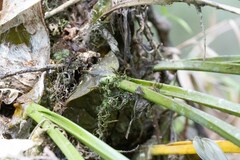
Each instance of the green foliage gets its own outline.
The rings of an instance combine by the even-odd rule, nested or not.
[[[59,19],[58,24],[59,27],[62,32],[66,26],[67,25],[69,24],[69,21],[65,19]]]
[[[112,148],[102,141],[87,131],[71,121],[66,118],[51,111],[39,105],[34,103],[30,103],[27,107],[26,114],[32,118],[39,123],[43,120],[43,118],[47,119],[46,121],[50,120],[51,121],[64,129],[87,146],[98,154],[103,158],[107,160],[113,160],[117,159],[122,160],[128,160],[128,159],[117,151]],[[59,136],[61,135],[55,135],[51,132],[49,130],[48,135],[53,139],[56,144],[58,144],[58,139],[59,141],[63,138]],[[67,142],[67,144],[65,141],[65,144],[60,143],[58,146],[61,148],[65,155],[66,152],[67,153],[66,149],[71,146],[71,143]],[[72,157],[74,158],[68,157],[67,158],[76,160],[81,158],[76,157],[70,153],[69,157],[70,156],[74,156]]]
[[[167,96],[174,97],[182,99],[189,101],[195,102],[199,104],[219,110],[224,112],[227,113],[240,117],[240,105],[223,99],[199,92],[190,90],[184,89],[180,87],[173,86],[160,83],[158,83],[147,81],[135,79],[132,79],[132,81],[145,86],[152,87],[160,93]]]
[[[240,146],[240,130],[237,128],[232,126],[224,121],[221,120],[211,115],[200,110],[183,103],[176,101],[175,100],[160,93],[151,88],[140,85],[142,84],[137,84],[130,81],[124,80],[119,83],[119,88],[120,88],[133,93],[136,93],[136,90],[140,87],[142,91],[142,96],[146,99],[159,105],[176,112],[179,114],[184,116],[204,126],[217,133],[223,137],[229,140],[233,143],[239,146]]]
[[[235,74],[239,75],[240,73],[240,66],[239,62],[240,60],[240,56],[223,56],[221,57],[212,58],[200,59],[180,60],[174,61],[162,61],[155,65],[153,69],[156,71],[165,70],[189,70],[198,71],[213,72],[220,73]]]
[[[112,121],[111,116],[114,112],[119,111],[124,107],[130,102],[133,101],[134,97],[130,93],[120,90],[116,89],[119,81],[120,81],[121,78],[119,77],[114,77],[110,80],[111,79],[105,79],[107,80],[103,82],[105,83],[101,83],[100,87],[103,97],[102,105],[98,106],[98,113],[97,117],[98,121],[98,128],[96,132],[99,138],[104,140],[104,133],[106,132],[109,125]]]
[[[72,160],[82,160],[84,159],[79,153],[76,149],[63,134],[60,130],[61,129],[57,128],[55,124],[54,124],[42,114],[40,110],[44,110],[40,108],[39,107],[37,104],[31,104],[27,106],[26,111],[26,115],[30,117],[35,120],[38,124],[40,124],[42,128],[46,130],[47,133],[51,138],[54,142],[60,149],[66,157],[67,159]],[[49,112],[51,113],[50,110]]]
[[[57,63],[61,63],[65,61],[65,60],[70,54],[69,50],[68,49],[64,49],[61,51],[57,52],[53,54],[53,60],[57,61]]]

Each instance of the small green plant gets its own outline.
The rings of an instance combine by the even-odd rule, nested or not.
[[[117,159],[122,160],[127,160],[127,158],[99,139],[87,131],[71,121],[66,118],[47,109],[39,105],[34,103],[31,103],[26,106],[26,115],[30,117],[36,121],[37,123],[41,123],[43,128],[46,129],[48,134],[53,140],[69,160],[79,160],[83,159],[79,153],[72,145],[52,123],[56,124],[60,127],[64,129],[72,135],[81,142],[87,146],[98,154],[103,158],[107,160],[113,160]]]
[[[76,149],[63,134],[58,127],[54,124],[39,111],[40,110],[38,105],[38,109],[34,104],[30,104],[26,109],[26,115],[30,117],[38,123],[47,133],[54,142],[60,149],[66,157],[67,158],[70,160],[82,160],[84,159]],[[49,112],[51,113],[50,110]]]
[[[171,97],[166,96],[156,91],[151,87],[147,87],[130,81],[124,80],[119,83],[119,88],[120,88],[133,93],[136,93],[136,90],[140,87],[142,91],[142,94],[141,94],[144,98],[161,106],[174,111],[181,115],[182,115],[204,126],[209,129],[214,131],[223,137],[229,140],[233,143],[239,146],[240,146],[240,133],[240,129],[237,128],[211,115],[200,110],[183,103],[178,102],[171,98],[172,97],[176,97],[176,95],[173,91],[173,94],[169,94]],[[235,108],[232,110],[235,110],[235,114],[237,114],[239,105],[234,107],[234,105],[238,104],[234,104],[229,106]],[[219,100],[220,102],[224,101],[219,98],[215,103],[216,104],[217,104]],[[189,95],[188,98],[191,99],[193,95]],[[205,103],[209,106],[211,106],[212,105],[207,102]],[[225,105],[225,108],[230,107]],[[207,100],[205,101],[208,101],[208,99],[206,95]],[[209,100],[210,103],[212,101],[210,100]],[[178,98],[181,96],[177,96]]]
[[[68,49],[64,49],[61,51],[57,52],[53,54],[53,60],[54,60],[58,63],[62,63],[67,59],[65,58],[69,57],[70,53]]]

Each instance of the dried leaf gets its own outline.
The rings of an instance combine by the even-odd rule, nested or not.
[[[13,103],[14,100],[18,97],[20,92],[19,91],[15,89],[6,88],[4,89],[0,89],[0,101],[6,103],[4,104],[9,104]]]
[[[26,69],[27,67],[38,66],[43,66],[49,63],[50,55],[50,47],[48,34],[44,24],[43,17],[40,0],[8,0],[3,2],[2,10],[0,13],[0,58],[1,62],[0,67],[0,75],[6,75],[11,68],[11,71],[18,71],[22,69]],[[30,73],[20,74],[0,80],[1,88],[5,88],[14,89],[24,94],[31,90],[34,85],[37,81],[41,74],[41,72],[34,72]],[[16,98],[16,93],[15,96],[8,97],[9,102]]]
[[[197,153],[202,160],[227,160],[227,158],[224,153],[221,149],[215,142],[210,139],[206,138],[203,138],[195,137],[193,141],[194,148],[195,148]]]
[[[76,90],[70,97],[67,101],[67,104],[71,102],[72,101],[76,100],[81,97],[89,93],[94,89],[99,86],[101,78],[110,75],[112,75],[114,70],[117,70],[119,67],[119,65],[117,57],[111,52],[109,52],[98,64],[94,65],[87,75],[84,78],[84,79],[79,85]]]

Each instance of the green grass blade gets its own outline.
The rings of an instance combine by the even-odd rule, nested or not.
[[[31,105],[26,107],[26,114],[38,123],[39,123],[43,122],[41,126],[42,126],[44,130],[45,128],[47,133],[54,142],[60,149],[66,157],[69,160],[84,160],[84,159],[76,149],[69,141],[59,130],[60,129],[56,128],[55,124],[53,124],[48,120],[44,117],[43,117],[41,113],[37,111]]]
[[[131,79],[131,81],[135,82],[135,83],[150,87],[152,87],[156,89],[159,89],[158,92],[164,95],[178,98],[190,101],[204,105],[224,112],[227,113],[240,117],[240,105],[235,103],[233,103],[224,99],[219,98],[206,94],[195,91],[183,89],[184,88],[169,85],[142,80],[136,79]]]
[[[206,57],[204,61],[215,62],[230,63],[228,62],[235,63],[240,62],[240,56],[238,55],[229,55],[227,56],[220,56],[208,58],[207,59]],[[195,59],[187,59],[183,61],[202,61],[204,60],[201,58],[197,58]]]
[[[226,139],[230,140],[233,143],[239,146],[240,146],[240,129],[236,128],[225,122],[217,118],[198,109],[192,107],[186,104],[174,101],[174,100],[148,88],[132,82],[126,80],[122,80],[119,84],[119,88],[130,92],[135,93],[137,89],[141,88],[143,94],[141,94],[144,98],[161,106],[169,109],[178,113],[179,114],[184,116],[188,118],[217,133]]]
[[[220,62],[202,61],[194,61],[180,60],[178,61],[162,61],[158,63],[158,64],[153,67],[154,71],[169,70],[188,70],[197,71],[214,72],[219,73],[236,74],[240,74],[240,65],[236,63],[224,63]]]
[[[58,125],[64,129],[87,146],[92,150],[94,151],[104,159],[109,160],[117,160],[115,159],[122,160],[128,160],[128,158],[127,158],[111,147],[104,142],[99,139],[90,133],[73,122],[64,117],[53,112],[37,104],[33,103],[32,103],[28,106],[34,108],[38,111],[41,112],[42,115]]]

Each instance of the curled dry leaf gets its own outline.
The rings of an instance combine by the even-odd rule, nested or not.
[[[0,101],[4,102],[5,104],[9,104],[13,103],[13,102],[19,95],[20,91],[19,91],[15,89],[6,88],[4,89],[0,89]]]
[[[4,75],[8,73],[9,70],[14,71],[18,71],[33,66],[44,66],[49,63],[50,55],[50,47],[48,34],[44,24],[41,8],[40,0],[3,0],[2,10],[0,13],[0,58],[1,62],[0,67],[0,75]],[[26,73],[17,75],[0,80],[1,88],[7,88],[11,89],[11,94],[13,90],[24,94],[31,90],[34,85],[37,81],[41,74],[41,72],[34,72],[30,73]],[[8,102],[13,101],[13,99],[17,97],[15,93],[14,95],[16,96],[8,97]]]
[[[37,82],[28,93],[24,94],[17,99],[18,102],[21,103],[27,103],[30,101],[28,100],[33,101],[37,103],[40,101],[44,91],[44,80],[46,73],[47,72],[43,72],[41,75],[41,76]]]
[[[75,38],[73,37],[76,37],[78,30],[78,28],[77,27],[73,27],[71,28],[65,28],[64,30],[66,34],[63,38],[66,40],[71,40]]]

